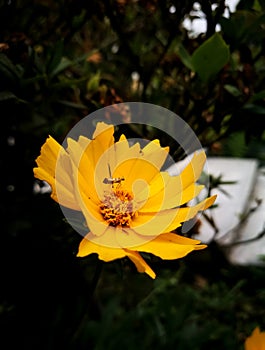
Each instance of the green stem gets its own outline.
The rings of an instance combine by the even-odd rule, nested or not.
[[[103,261],[99,260],[98,260],[96,264],[95,271],[91,282],[90,289],[89,301],[88,305],[88,309],[85,310],[83,315],[76,330],[75,330],[73,334],[72,339],[73,345],[77,341],[84,328],[85,323],[88,322],[90,315],[90,310],[92,303],[94,306],[98,304],[97,303],[96,299],[94,297],[94,293],[98,284],[101,274],[103,267]]]
[[[99,260],[98,259],[96,266],[93,278],[91,282],[91,290],[90,288],[91,297],[92,297],[95,291],[99,281],[103,267],[103,261]]]

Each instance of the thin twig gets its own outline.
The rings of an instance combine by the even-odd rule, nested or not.
[[[265,237],[265,226],[264,224],[264,229],[258,234],[254,237],[252,238],[240,241],[233,242],[228,244],[222,245],[225,247],[229,247],[241,244],[246,244],[257,240],[263,237],[264,235]]]

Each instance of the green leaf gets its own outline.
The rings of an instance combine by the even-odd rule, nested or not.
[[[195,50],[192,56],[191,61],[194,70],[199,76],[202,81],[207,82],[217,74],[224,66],[228,62],[230,55],[229,49],[219,33],[215,33],[214,35],[207,40],[199,47]]]
[[[263,115],[265,115],[265,108],[261,106],[249,103],[247,104],[243,107],[243,110],[245,110],[249,112],[250,113],[258,114]]]
[[[29,103],[27,101],[20,98],[16,96],[13,92],[6,90],[2,91],[0,91],[0,102],[4,102],[11,101],[17,103],[21,103],[25,104]]]
[[[250,99],[251,102],[254,102],[258,100],[263,100],[265,97],[265,90],[263,90],[253,95]]]
[[[6,78],[11,82],[15,83],[18,81],[19,77],[19,75],[16,67],[8,57],[4,54],[0,54],[0,75],[4,76]]]
[[[232,85],[228,84],[225,84],[224,87],[225,90],[235,97],[238,97],[242,95],[241,91],[236,87]]]
[[[100,83],[101,76],[100,72],[98,72],[95,74],[88,80],[87,85],[87,91],[92,91],[92,92],[97,90],[99,86],[99,81]]]
[[[262,11],[261,5],[260,2],[261,1],[255,0],[253,5],[253,9],[256,11],[260,11],[258,12]]]
[[[57,75],[69,67],[74,65],[75,63],[70,60],[66,57],[62,57],[60,62],[58,64],[54,69],[51,74],[52,78],[53,77]]]
[[[241,10],[234,13],[228,18],[222,17],[220,20],[222,31],[229,42],[231,47],[236,48],[240,48],[243,43],[249,45],[253,44],[253,38],[255,43],[257,43],[263,40],[265,35],[263,30],[264,20],[265,15],[256,11],[245,10]]]
[[[59,41],[58,41],[53,49],[51,57],[48,63],[47,72],[52,75],[54,71],[60,63],[62,59],[63,55],[64,44],[62,40],[61,40]]]
[[[17,96],[10,91],[1,91],[0,94],[0,102],[10,100],[18,100]]]
[[[88,57],[90,57],[94,52],[98,52],[98,50],[93,50],[88,54],[86,53],[78,57],[74,60],[70,60],[69,58],[63,56],[58,64],[54,69],[51,74],[52,78],[53,77],[57,75],[66,69],[70,67],[72,67],[80,63],[81,62],[86,61]]]
[[[184,65],[188,68],[192,70],[194,70],[191,59],[192,59],[191,57],[185,48],[182,44],[179,44],[178,49],[178,53],[179,57]]]
[[[262,10],[265,10],[265,0],[259,0],[259,4]]]
[[[80,103],[76,103],[68,101],[62,100],[58,100],[57,102],[63,105],[77,109],[85,109],[88,107]]]

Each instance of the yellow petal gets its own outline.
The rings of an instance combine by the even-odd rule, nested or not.
[[[162,148],[160,145],[158,140],[150,141],[141,151],[139,148],[139,152],[137,155],[131,156],[128,155],[126,158],[121,159],[114,173],[116,177],[125,177],[125,185],[128,189],[128,190],[132,191],[135,184],[138,180],[138,186],[140,181],[142,183],[141,186],[143,190],[152,180],[156,176],[160,173],[160,169],[168,155],[168,147]],[[139,146],[138,143],[132,147]],[[135,192],[135,197],[137,196],[137,192]],[[144,182],[147,185],[143,186]]]
[[[92,141],[81,137],[76,141],[68,138],[68,151],[71,157],[79,171],[79,184],[85,194],[96,202],[103,199],[104,191],[109,190],[109,186],[105,184],[105,179],[115,177],[119,177],[114,175],[114,170],[118,164],[131,157],[138,157],[140,153],[140,148],[138,144],[130,148],[126,138],[122,137],[120,141],[113,143],[113,127],[103,123],[104,128],[97,128],[94,136],[96,137]],[[103,139],[101,134],[103,134]]]
[[[87,195],[87,192],[84,193],[86,184],[82,184],[80,180],[80,176],[78,168],[73,164],[73,171],[72,175],[73,177],[74,191],[75,197],[80,208],[85,218],[88,228],[96,235],[102,235],[105,231],[108,226],[108,224],[104,221],[102,216],[100,212],[99,203],[100,202],[96,203],[96,199],[91,196]],[[86,185],[89,186],[89,184]]]
[[[122,228],[116,231],[116,241],[119,247],[131,249],[136,246],[144,245],[147,242],[154,238],[153,237],[140,235],[130,228]]]
[[[174,209],[164,210],[160,212],[152,213],[143,213],[139,212],[137,217],[133,220],[131,224],[131,228],[137,233],[141,235],[156,236],[160,234],[165,232],[169,232],[175,229],[181,225],[184,221],[187,221],[194,217],[199,211],[207,209],[208,207],[212,205],[216,198],[216,196],[211,196],[213,197],[208,198],[203,201],[192,207],[178,208]]]
[[[52,188],[52,192],[51,197],[62,205],[69,208],[76,210],[80,210],[80,209],[76,202],[74,195],[73,186],[71,178],[71,166],[69,157],[65,151],[56,140],[55,141],[50,135],[44,144],[41,149],[41,154],[36,160],[38,167],[34,168],[34,176],[41,180],[45,180],[50,184]],[[59,190],[59,196],[57,195]]]
[[[110,226],[105,226],[105,229],[100,236],[97,232],[97,234],[91,233],[89,237],[91,241],[95,244],[106,247],[111,248],[126,248],[130,249],[133,247],[142,245],[151,240],[153,237],[139,235],[131,229],[129,228],[114,227]]]
[[[37,178],[45,181],[49,183],[52,188],[51,198],[62,205],[63,206],[71,209],[80,211],[80,208],[74,198],[73,193],[68,190],[70,189],[66,187],[60,183],[55,181],[55,179],[41,168],[34,168],[34,174]]]
[[[38,166],[46,169],[49,174],[54,175],[56,166],[57,159],[60,151],[61,151],[61,146],[55,139],[50,136],[46,139],[46,141],[41,148],[41,152],[40,156],[36,159],[36,162]]]
[[[99,259],[108,262],[118,259],[123,258],[127,256],[135,265],[138,271],[147,273],[151,278],[155,278],[156,275],[153,271],[140,255],[138,252],[131,251],[127,249],[106,247],[101,245],[95,244],[93,240],[93,236],[90,232],[80,243],[78,252],[77,257],[83,257],[94,253],[97,254]]]
[[[251,336],[246,339],[245,344],[245,350],[265,350],[265,332],[260,332],[260,331],[259,327],[256,327],[252,333]]]
[[[153,178],[150,184],[150,197],[155,195],[161,191],[164,191],[164,187],[167,186],[171,187],[174,193],[179,193],[183,191],[188,187],[193,184],[197,181],[203,169],[206,158],[205,151],[196,152],[190,162],[180,174],[176,176],[171,176],[166,172],[161,172],[161,177],[160,174]],[[140,199],[141,195],[142,194],[138,194]],[[174,186],[176,188],[173,190]],[[170,191],[170,189],[167,190]]]
[[[191,161],[180,174],[181,180],[182,188],[186,188],[187,187],[191,184],[197,181],[200,176],[204,166],[206,160],[206,156],[204,151],[200,151],[202,152],[196,152],[191,160]]]
[[[100,198],[103,198],[105,191],[111,191],[111,186],[105,183],[105,179],[120,178],[124,178],[124,174],[120,176],[116,174],[115,169],[117,169],[119,165],[126,160],[133,157],[138,157],[140,152],[140,148],[137,144],[131,147],[130,148],[127,140],[123,140],[116,143],[105,151],[98,160],[97,164],[94,170],[94,180],[97,193]]]
[[[180,236],[173,233],[166,233],[160,235],[154,239],[140,246],[132,248],[134,250],[149,253],[151,253],[163,259],[171,260],[181,258],[185,256],[193,250],[206,248],[206,245],[197,245],[201,242],[199,241]]]
[[[203,188],[204,186],[193,183],[185,188],[182,187],[181,180],[179,176],[171,176],[167,173],[162,172],[159,177],[157,175],[155,180],[151,182],[149,196],[148,200],[143,203],[145,204],[141,206],[141,212],[153,212],[172,208],[180,206],[188,202],[197,196]],[[144,199],[144,195],[142,191],[141,195],[141,199]],[[163,183],[164,186],[162,186],[162,181]],[[141,205],[141,200],[139,204]]]
[[[78,180],[75,184],[75,186],[78,186],[79,190],[83,192],[85,196],[89,198],[93,201],[98,204],[100,202],[98,194],[95,188],[95,170],[92,162],[87,156],[85,152],[86,148],[92,141],[86,138],[86,143],[84,138],[78,140],[78,142],[72,139],[68,138],[67,142],[68,144],[67,152],[69,153],[71,159],[73,171],[78,175]]]
[[[127,140],[126,136],[123,134],[122,134],[119,139],[118,141],[122,141]]]
[[[140,180],[147,183],[147,184],[159,173],[159,169],[154,165],[146,160],[141,158],[132,158],[130,159],[126,159],[125,161],[118,165],[114,172],[114,177],[125,177],[124,186],[130,191],[132,191],[135,180]]]
[[[174,219],[171,223],[167,228],[165,232],[169,232],[173,230],[178,227],[179,227],[179,222],[183,223],[184,222],[189,220],[195,217],[199,211],[201,211],[205,210],[211,206],[212,206],[215,201],[217,196],[215,195],[214,195],[200,202],[196,205],[191,207],[184,208],[180,208],[179,211]]]
[[[131,250],[125,249],[126,254],[130,260],[134,263],[138,271],[139,272],[143,273],[143,272],[147,274],[153,279],[157,276],[156,275],[154,272],[141,256],[139,253]]]
[[[150,236],[154,237],[159,235],[165,232],[170,232],[167,229],[169,226],[175,219],[179,214],[179,209],[171,209],[169,210],[165,210],[160,212],[150,213],[143,213],[139,212],[137,217],[131,222],[131,227],[137,234],[145,236]],[[181,222],[179,221],[175,228],[181,225]]]
[[[113,143],[112,142],[111,139],[113,139],[114,130],[114,126],[110,124],[106,124],[105,122],[98,122],[96,126],[96,128],[93,134],[93,139],[97,138],[104,147],[104,148],[108,148],[109,142]]]
[[[91,237],[90,238],[95,244],[109,248],[125,248],[118,242],[117,237],[118,237],[123,234],[124,236],[124,233],[121,228],[110,226],[106,226],[105,231],[100,235],[91,233]]]
[[[107,262],[122,258],[126,256],[127,254],[123,249],[119,248],[112,248],[101,245],[95,244],[93,240],[93,236],[90,232],[80,243],[78,252],[77,256],[82,257],[95,253],[97,254],[99,259],[104,261]]]
[[[113,125],[109,125],[102,122],[98,122],[100,123],[97,123],[96,129],[93,135],[93,140],[87,146],[85,150],[88,160],[89,158],[92,163],[94,169],[97,165],[99,159],[105,151],[109,149],[114,143],[114,136],[113,138],[114,131],[114,127]]]
[[[113,135],[114,131],[114,126],[99,122],[96,127],[92,141],[83,137],[80,137],[77,142],[71,139],[68,139],[68,151],[71,155],[71,157],[79,171],[79,183],[84,193],[97,203],[99,200],[100,194],[97,189],[98,186],[100,189],[105,177],[109,176],[108,162],[98,164],[100,159],[105,152],[114,145],[114,139]]]
[[[181,173],[179,176],[171,176],[166,172],[162,172],[152,179],[150,183],[149,192],[145,189],[137,194],[137,198],[142,212],[148,212],[168,209],[182,205],[186,203],[197,196],[203,187],[203,186],[198,187],[195,183],[199,177],[203,168],[206,157],[204,151],[197,153],[195,153],[191,161]],[[149,196],[148,201],[146,197],[147,193]]]
[[[115,143],[113,147],[110,150],[108,157],[109,157],[109,161],[111,173],[109,175],[113,177],[115,177],[114,172],[118,165],[128,159],[137,158],[140,156],[141,149],[139,143],[137,143],[132,146],[130,146],[127,139],[122,135],[119,141]]]
[[[166,148],[161,147],[160,144],[159,140],[156,139],[148,143],[142,150],[142,157],[149,162],[159,169],[161,168],[165,161],[168,155],[169,149],[169,147],[164,147]]]
[[[145,182],[145,187],[143,187],[141,191],[139,188],[137,192],[135,192],[135,199],[142,207],[142,203],[145,202],[150,199],[154,196],[161,192],[161,195],[163,195],[165,190],[165,188],[169,180],[170,176],[168,173],[164,172],[157,172],[154,177],[153,177],[149,183]]]

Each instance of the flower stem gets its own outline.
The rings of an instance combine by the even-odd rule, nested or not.
[[[97,301],[94,295],[97,286],[100,278],[103,267],[103,261],[99,260],[98,260],[95,267],[95,271],[93,277],[91,281],[90,290],[90,294],[88,300],[88,308],[84,310],[84,312],[81,318],[77,327],[74,332],[71,340],[74,345],[78,340],[81,335],[82,337],[82,333],[86,324],[92,316],[92,319],[96,319],[99,317],[100,313],[100,309],[98,305]]]
[[[91,297],[92,297],[95,291],[98,284],[103,267],[103,261],[99,260],[98,259],[96,265],[95,270],[92,281],[91,282],[91,286],[90,291]]]

